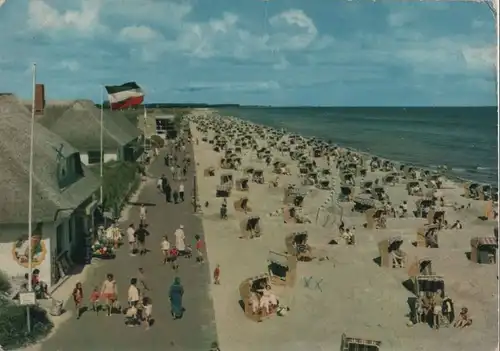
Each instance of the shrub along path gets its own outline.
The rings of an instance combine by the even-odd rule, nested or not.
[[[132,328],[125,326],[123,315],[113,315],[108,317],[102,312],[98,315],[90,311],[83,314],[79,321],[75,319],[73,301],[69,298],[65,308],[73,313],[73,317],[59,327],[55,335],[42,344],[42,351],[69,351],[90,350],[101,351],[172,350],[197,351],[210,349],[210,343],[216,340],[216,332],[212,302],[209,296],[210,277],[207,263],[200,265],[193,259],[180,259],[179,275],[185,290],[184,299],[185,314],[183,318],[175,321],[171,319],[168,291],[175,274],[168,265],[162,265],[162,256],[160,250],[160,241],[166,233],[172,243],[174,230],[183,223],[186,236],[186,244],[194,244],[196,234],[202,234],[201,220],[194,215],[190,200],[193,189],[194,162],[192,162],[185,185],[186,202],[175,205],[165,203],[164,197],[156,188],[156,179],[148,181],[139,196],[138,202],[154,204],[148,207],[147,221],[151,235],[147,239],[147,248],[152,251],[145,256],[129,256],[127,244],[119,249],[116,259],[104,262],[89,274],[88,280],[83,283],[86,302],[94,286],[100,287],[107,273],[113,273],[117,281],[120,303],[126,305],[128,288],[130,279],[137,276],[138,267],[144,268],[147,282],[152,290],[145,295],[152,298],[155,323],[151,329],[146,331],[143,326]],[[154,178],[169,173],[163,159],[163,155],[159,155],[148,170]],[[130,213],[130,220],[121,224],[124,231],[130,223],[139,224],[139,206],[134,206]]]

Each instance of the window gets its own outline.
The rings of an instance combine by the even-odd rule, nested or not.
[[[100,157],[99,159],[100,152],[98,151],[90,151],[87,153],[88,159],[88,163],[91,164],[96,164],[101,162]],[[103,155],[105,154],[102,154],[102,158],[103,160]]]

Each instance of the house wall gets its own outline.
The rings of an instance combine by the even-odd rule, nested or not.
[[[22,276],[28,272],[28,264],[26,259],[20,258],[26,252],[28,245],[27,239],[28,235],[28,229],[27,225],[15,225],[11,226],[0,226],[0,269],[6,273],[9,277]],[[40,269],[40,276],[43,281],[47,282],[51,282],[51,253],[53,249],[53,244],[55,236],[54,227],[50,224],[42,224],[42,238],[38,251],[32,262],[33,269]]]
[[[119,159],[117,151],[116,153],[109,153],[109,152],[104,154],[104,163],[110,162],[112,161],[116,161]],[[80,155],[81,162],[86,165],[89,165],[88,154],[85,152],[81,152]]]
[[[60,254],[66,251],[70,252],[76,241],[75,227],[75,221],[67,217],[53,223],[44,223],[41,227],[41,239],[40,244],[36,246],[36,254],[32,260],[32,267],[40,270],[40,279],[50,286],[58,282],[53,281],[55,262]],[[9,277],[22,276],[29,272],[26,251],[28,248],[28,230],[27,225],[13,225],[11,226],[0,226],[0,270],[4,271]],[[60,233],[58,239],[57,229],[60,225]]]

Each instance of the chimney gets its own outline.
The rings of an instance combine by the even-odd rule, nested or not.
[[[45,105],[45,96],[44,85],[42,84],[36,84],[35,89],[35,104],[34,109],[35,107],[35,113],[39,114],[43,114]]]

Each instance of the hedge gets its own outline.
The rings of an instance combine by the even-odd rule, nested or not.
[[[46,311],[39,307],[35,306],[30,308],[31,330],[29,334],[27,330],[27,322],[26,307],[18,305],[7,299],[6,297],[0,296],[0,346],[5,350],[14,350],[34,343],[48,335],[53,328],[53,324],[48,317]],[[10,289],[11,285],[7,276],[4,272],[0,271],[0,293],[7,293]]]
[[[11,288],[11,284],[7,275],[2,271],[0,271],[0,294],[3,293],[7,293],[9,292]]]
[[[114,215],[118,216],[130,194],[134,192],[138,188],[140,181],[138,164],[134,162],[117,162],[104,163],[103,178],[103,200],[104,210],[113,211]]]

